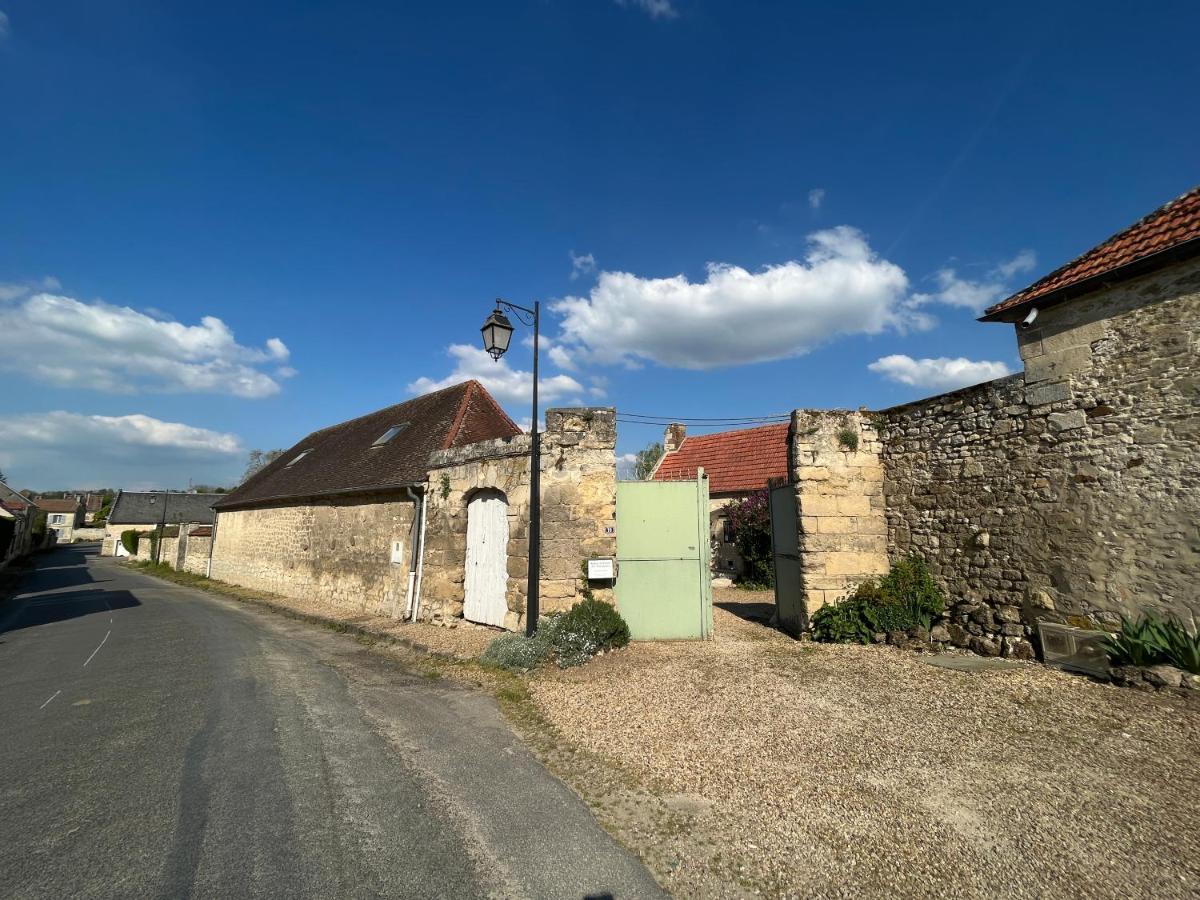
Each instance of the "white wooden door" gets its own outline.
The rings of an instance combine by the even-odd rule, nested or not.
[[[508,504],[503,494],[497,491],[487,490],[479,493],[469,502],[468,509],[464,615],[467,620],[502,627],[507,609],[506,594],[507,582]]]
[[[127,557],[129,554],[122,541],[119,534],[118,534],[115,540],[114,547],[114,555],[118,557]]]

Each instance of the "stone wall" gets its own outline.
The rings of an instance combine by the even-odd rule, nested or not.
[[[179,565],[182,570],[193,574],[208,575],[208,562],[212,540],[211,536],[193,535],[187,535],[183,553]]]
[[[864,579],[887,572],[888,564],[880,442],[874,423],[862,412],[797,410],[793,413],[789,435],[791,476],[796,493],[803,588],[809,613],[843,596]]]
[[[372,614],[404,615],[415,506],[403,493],[383,493],[292,503],[273,507],[220,511],[215,531],[211,578],[244,586]],[[392,541],[403,541],[402,563],[391,563]]]
[[[1040,619],[1115,626],[1120,615],[1155,609],[1193,622],[1200,614],[1200,466],[1195,462],[1200,430],[1200,263],[1191,261],[1041,311],[1033,329],[1017,332],[1025,373],[875,414],[881,432],[889,551],[893,559],[915,551],[927,559],[954,602],[950,629],[955,642],[985,654],[1030,655],[1033,626]]]
[[[615,411],[611,409],[548,409],[541,441],[541,482],[542,507],[540,595],[543,613],[566,609],[582,598],[582,564],[588,558],[615,556]],[[507,599],[509,611],[505,624],[509,629],[523,628],[528,574],[529,436],[523,435],[511,439],[490,441],[434,453],[428,480],[428,516],[422,592],[422,616],[437,621],[462,616],[468,503],[482,489],[500,490],[507,498],[509,526]],[[593,585],[596,596],[611,600],[608,585]]]

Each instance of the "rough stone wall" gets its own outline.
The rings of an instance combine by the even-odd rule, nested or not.
[[[886,522],[884,517],[883,478],[879,437],[871,418],[862,412],[797,410],[793,413],[790,432],[790,464],[796,492],[803,587],[809,614],[824,604],[841,598],[863,579],[885,573],[888,567]]]
[[[206,536],[191,536],[187,537],[180,568],[184,571],[200,575],[208,575],[207,569],[210,550],[213,538]]]
[[[302,599],[308,599],[367,613],[404,615],[415,504],[402,494],[383,493],[296,503],[267,508],[219,511],[213,551],[211,578]],[[391,544],[395,540],[404,541],[403,564],[391,563]]]
[[[615,411],[611,409],[548,409],[541,441],[541,568],[540,591],[542,612],[564,611],[580,599],[584,587],[581,568],[585,559],[615,556]],[[468,505],[478,491],[491,488],[503,492],[508,502],[509,536],[506,628],[523,628],[528,574],[529,436],[523,435],[507,440],[487,441],[433,454],[428,481],[428,514],[421,604],[423,617],[437,621],[462,616]],[[597,584],[592,587],[597,597],[612,600],[609,586]]]
[[[1200,466],[1195,462],[1200,430],[1200,262],[1192,261],[1042,311],[1033,329],[1017,332],[1025,373],[878,413],[882,439],[889,549],[893,559],[915,551],[926,558],[956,604],[949,624],[953,641],[985,654],[1030,655],[1032,626],[1040,619],[1113,626],[1121,615],[1156,609],[1192,621],[1200,615]]]
[[[151,525],[142,526],[127,524],[106,524],[104,531],[104,536],[102,540],[101,555],[111,556],[115,554],[115,549],[121,538],[121,534],[127,530],[136,530],[147,534],[155,528]]]

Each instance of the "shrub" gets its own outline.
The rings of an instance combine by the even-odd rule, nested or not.
[[[913,556],[896,563],[886,575],[878,581],[870,579],[858,585],[854,592],[840,602],[823,606],[812,617],[812,632],[815,640],[827,642],[868,642],[874,633],[904,632],[916,627],[928,631],[945,606],[944,596],[922,559]]]
[[[851,452],[857,451],[859,444],[859,436],[856,430],[847,426],[839,430],[836,435],[836,438],[840,447]]]
[[[1106,638],[1104,645],[1109,661],[1114,665],[1149,666],[1167,664],[1200,675],[1200,634],[1192,634],[1177,620],[1159,618],[1153,615],[1144,615],[1135,621],[1122,616],[1121,626],[1117,633]]]
[[[491,642],[480,658],[482,662],[508,669],[523,670],[532,669],[553,658],[562,669],[582,665],[598,652],[627,645],[630,638],[628,626],[613,606],[598,600],[586,599],[565,613],[545,616],[540,619],[538,629],[532,639],[518,633],[501,635]]]
[[[141,534],[138,530],[126,530],[121,533],[121,543],[125,550],[131,555],[136,555]]]
[[[586,599],[558,618],[553,627],[553,643],[560,667],[569,667],[581,665],[600,651],[622,647],[629,643],[630,635],[628,625],[613,606],[600,600]]]
[[[771,538],[771,528],[768,491],[760,490],[739,501],[730,501],[723,509],[732,529],[734,545],[743,563],[742,572],[738,579],[739,584],[753,588],[770,588],[773,584],[773,568]]]
[[[544,661],[550,650],[549,641],[539,640],[545,627],[544,623],[535,637],[531,639],[522,634],[514,633],[503,634],[492,641],[481,656],[481,662],[511,670],[525,670],[535,668]]]

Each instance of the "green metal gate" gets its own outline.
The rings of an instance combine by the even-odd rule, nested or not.
[[[770,489],[769,497],[777,615],[782,629],[797,638],[808,627],[807,610],[799,548],[799,535],[796,498],[794,485],[785,484]]]
[[[615,588],[618,609],[629,625],[632,637],[637,640],[670,639],[706,639],[712,636],[712,606],[708,478],[700,469],[694,481],[664,482],[620,482],[617,486],[617,552],[618,570]]]

